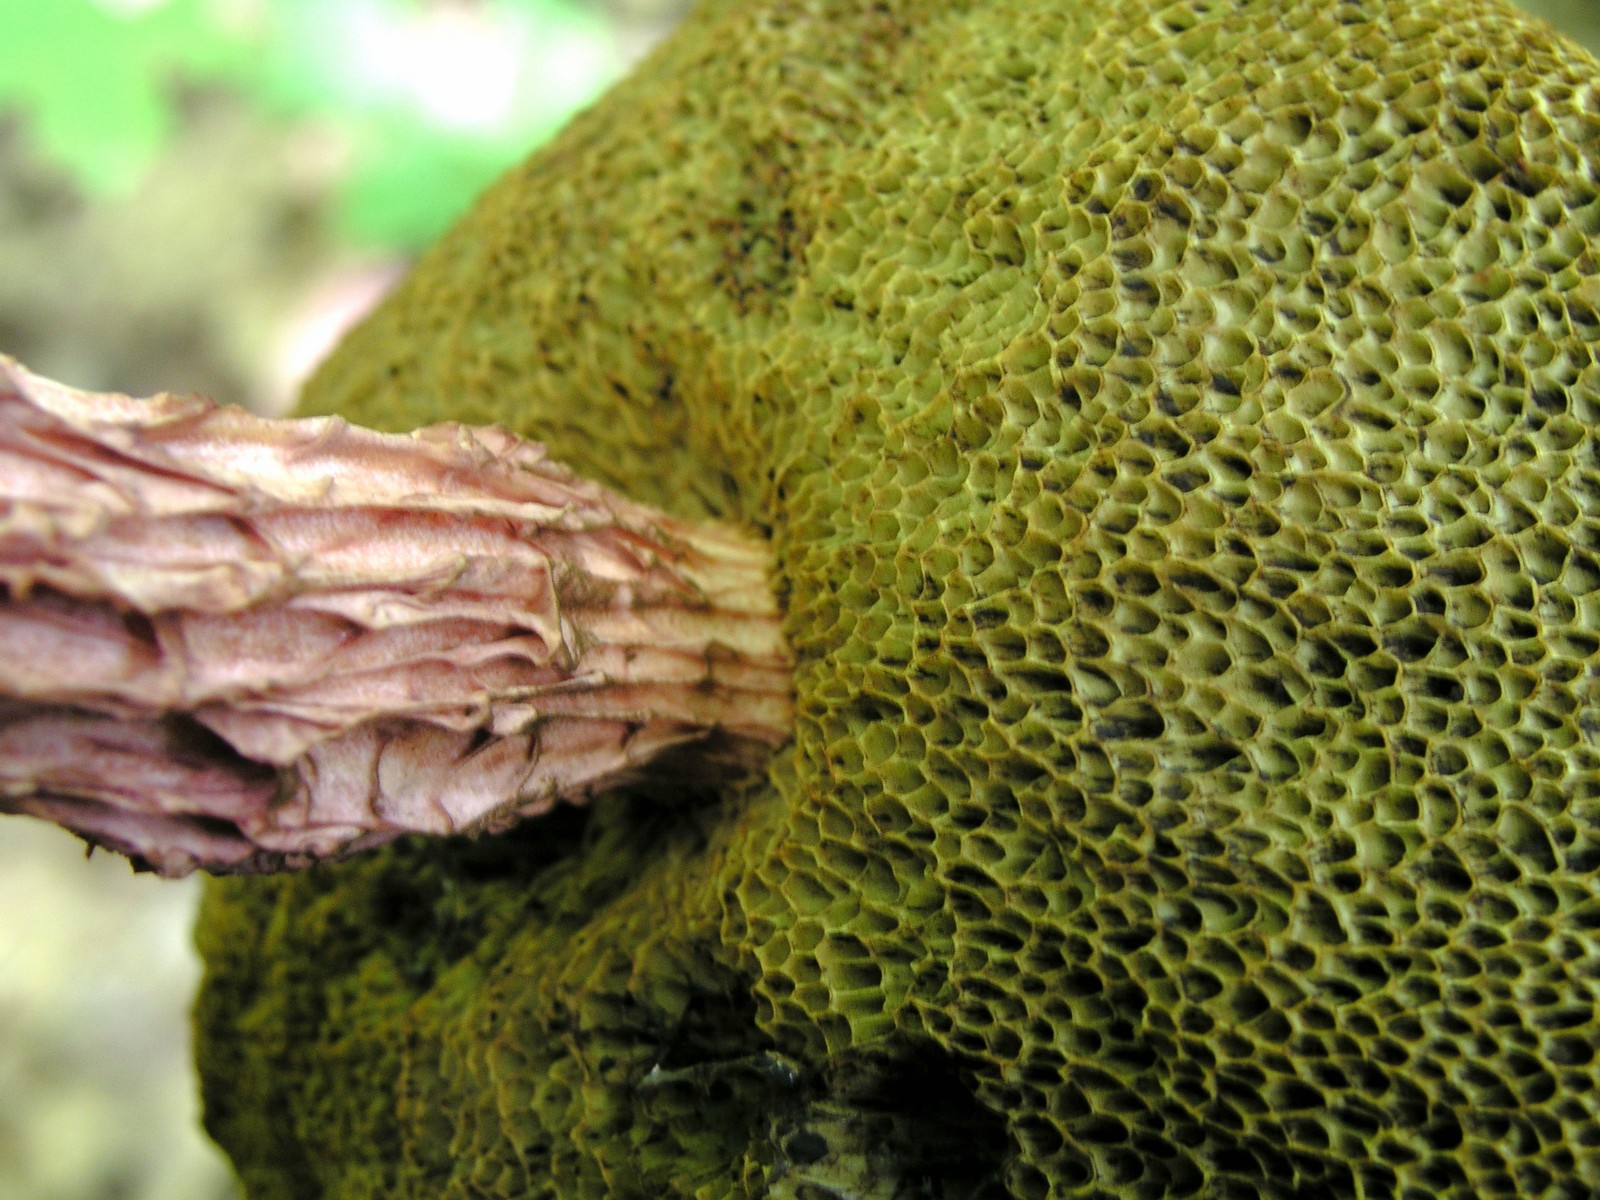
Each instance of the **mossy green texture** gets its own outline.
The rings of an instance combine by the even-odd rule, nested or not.
[[[655,785],[479,843],[408,845],[299,877],[213,884],[199,935],[210,969],[197,1015],[208,1122],[257,1197],[1181,1197],[1590,1197],[1600,1192],[1600,442],[1600,69],[1506,7],[1480,1],[708,3],[624,84],[491,192],[314,380],[308,407],[395,429],[444,418],[502,422],[642,501],[744,521],[771,536],[797,666],[798,725],[763,777],[710,793],[665,768]]]

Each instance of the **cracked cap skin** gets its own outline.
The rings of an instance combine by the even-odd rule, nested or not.
[[[398,431],[441,419],[502,423],[634,498],[685,516],[741,519],[771,536],[796,670],[796,735],[762,773],[711,793],[672,773],[493,840],[396,847],[297,877],[212,882],[198,936],[209,967],[197,1015],[207,1119],[255,1197],[1174,1197],[1588,1198],[1600,1188],[1600,1073],[1594,1035],[1600,974],[1600,361],[1600,68],[1581,51],[1497,2],[733,3],[713,0],[612,93],[493,190],[314,379],[305,406]]]

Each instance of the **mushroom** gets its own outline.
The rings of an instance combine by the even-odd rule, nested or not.
[[[761,540],[731,527],[681,520],[632,502],[550,461],[541,447],[497,429],[440,424],[400,437],[329,419],[269,420],[192,395],[143,399],[77,392],[0,358],[0,724],[0,811],[50,819],[163,875],[286,869],[353,852],[407,833],[489,831],[628,781],[666,752],[692,748],[696,771],[745,770],[788,736],[790,667]]]

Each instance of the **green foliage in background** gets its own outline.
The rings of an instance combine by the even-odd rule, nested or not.
[[[425,245],[493,178],[601,90],[620,69],[602,22],[568,0],[487,0],[446,4],[399,0],[0,0],[0,109],[18,112],[37,151],[69,172],[90,195],[130,189],[149,170],[180,123],[183,94],[197,87],[226,87],[275,118],[332,126],[349,149],[350,166],[341,197],[342,228],[355,243],[411,250]]]

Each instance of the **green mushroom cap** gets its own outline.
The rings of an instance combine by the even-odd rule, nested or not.
[[[1590,1197],[1600,1185],[1600,441],[1600,68],[1584,53],[1490,0],[710,2],[623,84],[491,192],[313,381],[306,408],[396,430],[440,420],[501,423],[642,502],[754,525],[771,538],[796,670],[796,735],[762,773],[714,792],[658,778],[489,841],[398,846],[296,877],[213,882],[199,935],[210,970],[197,1014],[208,1123],[256,1197],[1104,1197]]]

